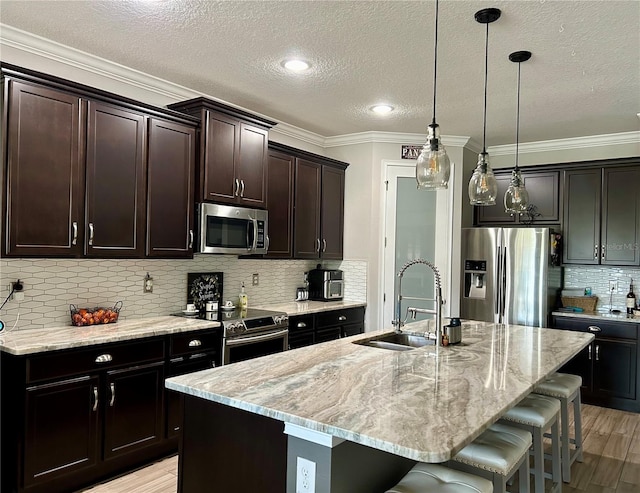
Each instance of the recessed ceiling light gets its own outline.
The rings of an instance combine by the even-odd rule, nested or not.
[[[292,59],[284,61],[283,66],[287,69],[291,71],[297,72],[301,72],[306,70],[310,68],[310,64],[304,60],[296,59]]]
[[[374,112],[382,115],[390,113],[394,109],[392,106],[385,104],[381,104],[371,107],[371,110]]]

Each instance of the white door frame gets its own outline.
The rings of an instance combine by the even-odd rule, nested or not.
[[[400,177],[415,177],[416,160],[383,160],[384,177],[382,186],[383,194],[381,218],[383,222],[383,235],[381,239],[382,261],[380,290],[379,297],[381,310],[378,316],[378,327],[386,329],[390,328],[394,313],[395,302],[394,295],[396,276],[395,267],[396,187],[393,182]],[[437,218],[436,225],[436,236],[435,263],[442,275],[442,293],[445,300],[451,300],[452,275],[451,260],[451,247],[453,239],[453,214],[454,196],[453,189],[455,166],[451,162],[451,172],[448,191],[437,192],[436,210],[447,211],[446,215]],[[449,304],[443,306],[443,315],[448,317],[450,313]]]

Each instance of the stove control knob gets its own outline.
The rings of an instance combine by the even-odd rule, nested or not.
[[[287,323],[289,318],[288,315],[283,315],[281,316],[276,316],[274,317],[274,321],[277,325],[281,325]]]

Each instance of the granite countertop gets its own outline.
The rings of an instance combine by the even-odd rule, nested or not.
[[[584,318],[602,320],[624,322],[640,324],[640,317],[630,317],[624,312],[616,314],[607,311],[585,312],[577,312],[555,311],[551,315],[558,316],[580,318]]]
[[[463,448],[507,410],[529,393],[537,383],[556,370],[594,339],[592,334],[571,331],[464,321],[462,344],[445,347],[428,346],[407,351],[392,351],[352,343],[367,340],[384,332],[371,332],[204,371],[166,379],[167,388],[294,424],[418,461],[443,462]],[[407,331],[418,332],[424,325],[424,321],[405,325]]]
[[[67,326],[20,330],[0,333],[0,350],[15,355],[24,355],[129,340],[220,327],[220,322],[170,316],[155,317],[127,320],[109,324],[79,327]]]
[[[267,304],[254,307],[269,310],[284,311],[290,316],[308,314],[358,307],[366,306],[366,302],[362,302],[339,300],[341,301],[330,301],[326,302],[320,301],[296,301],[272,304]]]

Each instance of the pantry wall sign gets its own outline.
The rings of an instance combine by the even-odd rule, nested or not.
[[[416,160],[420,154],[422,150],[423,146],[421,145],[402,145],[402,149],[401,158],[406,159]]]

